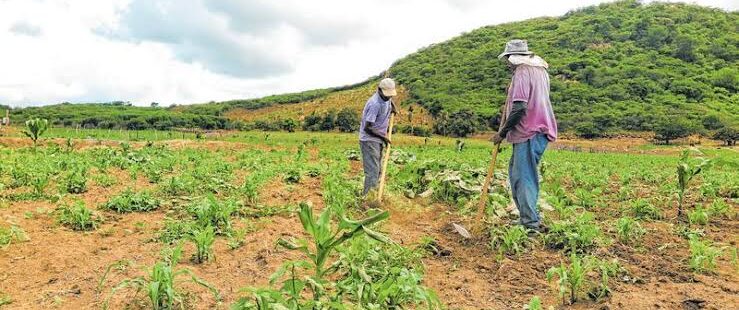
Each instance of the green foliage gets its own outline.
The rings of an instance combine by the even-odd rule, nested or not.
[[[363,234],[382,243],[390,243],[388,238],[368,228],[373,224],[388,218],[388,212],[384,211],[358,221],[350,220],[339,210],[327,206],[317,218],[313,214],[311,206],[305,203],[301,203],[298,215],[306,234],[310,237],[309,241],[303,240],[293,241],[280,238],[278,244],[283,247],[303,253],[307,260],[293,261],[287,262],[270,277],[270,285],[277,288],[250,289],[257,304],[251,303],[248,299],[243,298],[233,305],[231,309],[262,309],[319,308],[341,304],[341,292],[333,289],[337,284],[328,277],[340,270],[341,259],[327,267],[327,260],[336,252],[344,253],[338,247],[354,238]],[[337,227],[331,226],[331,218],[339,216],[339,223]],[[312,293],[313,298],[308,300],[302,292],[307,290]],[[364,296],[360,293],[360,299]],[[307,272],[305,276],[300,275]]]
[[[730,122],[737,122],[739,113],[735,92],[739,87],[739,66],[736,48],[735,13],[685,4],[663,3],[640,4],[634,1],[619,1],[580,9],[555,18],[546,17],[480,28],[445,42],[434,44],[397,61],[391,69],[395,78],[410,90],[410,100],[418,102],[438,118],[441,113],[469,109],[487,121],[498,116],[498,106],[504,101],[510,73],[503,63],[493,57],[501,52],[506,41],[515,38],[527,39],[530,48],[550,64],[552,103],[561,130],[579,129],[580,133],[589,136],[598,135],[601,128],[589,116],[600,114],[611,115],[615,121],[607,132],[619,130],[652,130],[656,115],[672,119],[684,116],[689,127],[696,127],[708,111],[730,117]]]
[[[732,127],[727,126],[720,129],[713,135],[713,139],[724,141],[726,146],[732,146],[736,145],[736,141],[739,140],[739,129]]]
[[[646,232],[646,231],[636,219],[629,217],[622,217],[617,220],[616,225],[616,229],[618,240],[622,243],[627,245],[635,242],[639,242],[642,237]]]
[[[196,253],[193,257],[193,261],[199,264],[212,259],[214,255],[212,247],[215,240],[215,232],[212,226],[206,226],[195,229],[191,232],[191,240],[195,245],[196,249]]]
[[[664,119],[657,124],[655,128],[655,139],[662,141],[666,144],[670,144],[670,141],[676,139],[686,137],[695,131],[692,127],[690,123],[683,119]]]
[[[160,205],[161,201],[150,194],[151,193],[145,191],[139,192],[134,192],[132,189],[128,188],[126,190],[108,200],[103,206],[103,208],[121,213],[134,212],[148,212],[157,209]]]
[[[583,212],[569,219],[553,222],[548,233],[545,237],[545,243],[552,248],[562,248],[579,253],[586,252],[593,248],[597,243],[603,239],[602,231],[594,221],[592,213],[587,212]]]
[[[452,113],[449,115],[443,114],[436,119],[436,123],[434,125],[434,133],[456,137],[466,137],[474,133],[482,126],[482,122],[478,118],[475,113],[469,110],[464,109]]]
[[[29,240],[28,236],[23,229],[12,224],[9,228],[1,227],[0,225],[0,249],[4,249],[13,243],[24,242]]]
[[[71,205],[66,205],[57,209],[57,220],[62,224],[74,230],[83,231],[93,230],[97,228],[102,221],[102,217],[95,214],[89,209],[85,205],[83,201],[77,201]]]
[[[648,201],[644,199],[640,198],[633,201],[631,205],[631,212],[633,216],[639,219],[643,219],[658,220],[662,218],[662,212],[656,207]]]
[[[677,168],[678,186],[678,219],[680,219],[683,213],[683,202],[686,191],[688,187],[688,183],[697,175],[710,164],[710,160],[702,157],[697,157],[698,162],[692,161],[690,159],[690,155],[691,151],[697,153],[698,155],[702,155],[702,153],[696,149],[687,149],[682,152]]]
[[[580,257],[573,253],[570,256],[570,264],[566,266],[563,262],[557,267],[553,267],[548,270],[546,274],[546,279],[550,282],[557,276],[557,281],[559,294],[565,304],[565,297],[569,294],[569,303],[572,304],[578,300],[580,293],[587,292],[589,296],[596,300],[605,297],[610,293],[609,282],[610,278],[617,275],[621,270],[621,268],[616,260],[610,261],[604,261],[590,256]],[[592,271],[596,271],[601,276],[597,282],[591,279],[589,275]]]
[[[533,296],[527,306],[528,306],[527,310],[543,310],[543,309],[540,297],[538,296]]]
[[[37,145],[37,142],[41,135],[48,129],[49,123],[47,119],[33,118],[35,119],[30,119],[25,122],[25,129],[23,130],[23,134],[30,138],[33,141],[34,147]]]
[[[348,108],[344,108],[337,114],[336,119],[336,126],[340,132],[353,132],[359,129],[359,123],[360,125],[359,117],[352,109]]]
[[[696,272],[710,272],[716,269],[716,258],[722,254],[720,249],[714,247],[709,240],[700,240],[696,235],[691,235],[689,239],[690,256],[689,260],[689,264],[692,270]]]
[[[71,171],[64,177],[62,185],[64,192],[74,194],[79,194],[83,193],[87,191],[87,170],[80,168],[76,168]]]
[[[144,291],[151,304],[151,309],[174,309],[175,306],[182,308],[184,295],[180,286],[182,282],[180,278],[184,276],[188,277],[189,281],[206,288],[212,293],[217,300],[221,298],[218,291],[212,286],[195,275],[191,270],[187,269],[176,268],[182,254],[181,244],[162,259],[157,262],[148,270],[145,276],[138,277],[124,280],[115,286],[112,290],[110,296],[104,301],[104,308],[106,308],[110,299],[115,295],[117,291],[128,288],[135,289],[137,292]]]
[[[692,225],[696,224],[700,225],[704,225],[708,224],[710,214],[710,210],[706,209],[700,204],[696,205],[695,209],[687,213],[688,218],[688,222]]]
[[[212,194],[207,197],[189,206],[188,209],[189,213],[193,216],[196,223],[201,227],[206,227],[210,226],[214,228],[216,233],[220,235],[229,234],[232,230],[231,216],[239,209],[238,205],[233,201],[229,200],[221,202],[216,199]]]
[[[528,235],[526,229],[520,225],[515,225],[513,226],[509,226],[501,229],[499,228],[491,231],[491,245],[493,248],[498,250],[499,255],[505,254],[518,256],[524,251],[526,246],[529,241]]]

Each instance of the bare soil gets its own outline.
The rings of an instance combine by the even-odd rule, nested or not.
[[[530,249],[519,257],[496,257],[485,238],[466,241],[452,231],[450,222],[464,222],[448,207],[426,201],[392,197],[385,205],[391,212],[390,220],[383,228],[394,240],[408,247],[415,247],[421,238],[430,236],[451,253],[447,256],[428,255],[423,259],[426,273],[424,284],[434,289],[450,309],[521,309],[533,295],[540,295],[544,304],[566,309],[739,309],[739,272],[724,254],[716,274],[698,275],[688,270],[686,241],[675,234],[673,225],[666,222],[652,222],[647,225],[649,231],[642,246],[634,249],[614,244],[598,256],[617,257],[630,275],[615,282],[612,295],[604,301],[581,301],[572,306],[563,306],[552,283],[546,282],[545,271],[564,259],[560,252],[545,248],[537,238]],[[118,214],[100,211],[107,219],[97,231],[80,233],[59,225],[50,213],[57,206],[46,201],[17,202],[0,209],[0,221],[20,225],[30,237],[29,241],[12,245],[0,253],[0,291],[9,295],[13,301],[6,309],[99,309],[115,285],[125,279],[142,275],[158,258],[163,245],[153,240],[170,210],[165,207],[150,213]],[[204,289],[192,284],[185,285],[191,305],[197,309],[225,309],[242,294],[238,291],[244,287],[266,285],[270,274],[285,260],[296,258],[298,254],[275,247],[275,242],[279,236],[301,236],[301,225],[294,214],[284,214],[256,220],[237,221],[237,226],[255,225],[255,231],[247,234],[245,246],[231,251],[222,237],[215,242],[216,260],[203,264],[194,264],[184,258],[179,267],[187,268],[220,290],[222,301],[218,302]],[[266,208],[307,201],[322,208],[321,179],[305,177],[296,185],[284,184],[279,177],[259,190]],[[93,186],[80,197],[91,207],[99,205],[128,186],[147,188],[153,186],[141,179],[134,181],[123,170],[112,173],[118,181],[112,188]],[[725,244],[738,245],[739,220],[715,220],[710,226],[712,239]],[[132,291],[124,291],[110,299],[110,309],[140,308],[143,292],[135,299]],[[241,147],[245,145],[218,142],[199,145],[208,148]],[[13,138],[3,138],[0,143],[13,147],[28,145]],[[101,283],[107,267],[118,261],[126,262],[125,267],[112,269]],[[198,145],[197,142],[178,141],[168,143],[173,147]],[[362,165],[351,163],[352,172],[359,173]],[[184,253],[193,253],[192,245],[187,245]],[[311,159],[317,159],[316,151],[310,151]]]

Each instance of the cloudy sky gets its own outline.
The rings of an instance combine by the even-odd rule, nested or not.
[[[0,0],[0,103],[18,107],[69,102],[85,102],[130,101],[137,105],[147,105],[152,102],[183,104],[262,96],[271,94],[354,83],[381,72],[395,60],[420,48],[481,26],[546,15],[555,16],[576,8],[606,1],[588,0],[518,0],[509,2],[482,0],[133,0]],[[698,4],[735,10],[739,7],[739,0],[700,0]]]

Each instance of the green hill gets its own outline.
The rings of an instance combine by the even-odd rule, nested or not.
[[[497,57],[507,40],[519,38],[528,40],[530,49],[550,62],[551,97],[561,128],[567,130],[578,124],[590,122],[607,130],[649,130],[663,118],[683,118],[697,127],[707,115],[716,114],[725,122],[736,123],[739,116],[739,48],[739,14],[692,5],[659,3],[644,5],[634,1],[625,1],[580,9],[557,18],[541,18],[481,28],[448,41],[425,48],[396,62],[392,69],[393,75],[410,90],[411,97],[423,105],[435,116],[468,108],[484,121],[497,115],[499,106],[504,100],[510,74]]]
[[[656,3],[645,5],[635,1],[623,1],[575,10],[557,18],[541,18],[480,28],[447,41],[424,48],[397,61],[391,68],[392,75],[405,87],[409,101],[426,108],[435,119],[435,132],[446,134],[495,128],[510,76],[504,64],[497,59],[506,41],[516,38],[528,40],[530,48],[550,63],[551,97],[561,130],[575,130],[587,133],[626,131],[651,131],[666,124],[678,124],[695,132],[714,130],[724,125],[739,126],[739,13],[691,5]],[[275,113],[275,107],[282,109],[297,108],[296,103],[307,104],[320,103],[337,92],[358,90],[378,79],[374,77],[354,85],[252,99],[193,105],[162,109],[128,107],[128,111],[98,109],[94,104],[94,117],[110,120],[117,127],[131,127],[127,123],[136,120],[136,124],[177,123],[166,118],[168,112],[171,117],[188,119],[190,125],[206,128],[242,128],[250,110],[270,117],[260,122],[281,122],[273,115],[291,115],[296,113]],[[13,114],[25,118],[35,113],[52,117],[63,110],[64,105],[14,110]],[[92,116],[81,116],[66,115],[64,124],[79,123]],[[360,102],[346,102],[347,107],[354,107]],[[271,113],[259,113],[258,109],[271,109]]]

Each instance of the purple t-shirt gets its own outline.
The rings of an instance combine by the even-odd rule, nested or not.
[[[508,94],[506,102],[506,115],[510,115],[513,101],[522,101],[527,102],[527,109],[526,114],[521,120],[507,135],[507,140],[511,143],[519,143],[527,141],[537,134],[542,133],[547,135],[548,140],[552,142],[557,139],[557,125],[549,97],[550,86],[548,73],[544,67],[531,66],[527,65],[518,65],[514,72],[512,80],[508,90]]]
[[[372,128],[381,133],[387,133],[389,125],[389,120],[392,109],[391,100],[383,101],[377,92],[373,96],[368,99],[364,108],[359,131],[359,140],[362,141],[383,142],[382,140],[365,132],[365,126],[366,122],[372,122],[373,124]]]

